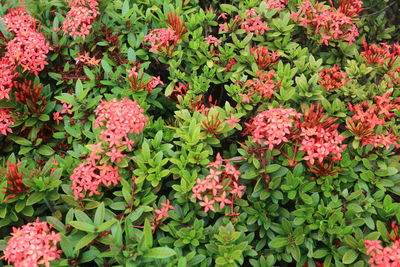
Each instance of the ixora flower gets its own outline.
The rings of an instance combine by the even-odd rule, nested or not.
[[[288,137],[291,133],[291,129],[296,119],[299,119],[302,115],[291,108],[286,109],[284,108],[277,108],[264,111],[260,113],[248,124],[246,123],[249,132],[252,136],[252,142],[265,145],[267,146],[269,150],[273,150],[276,146],[284,142],[289,142]]]
[[[31,31],[35,32],[36,30],[36,26],[37,20],[33,18],[27,13],[25,8],[21,7],[17,7],[16,9],[10,9],[7,15],[0,19],[3,20],[5,24],[8,31],[13,33],[16,34]]]
[[[70,35],[71,35],[75,40],[77,36],[81,36],[83,40],[88,35],[90,30],[92,27],[92,23],[95,19],[100,13],[98,10],[98,2],[94,0],[70,0],[68,4],[72,7],[67,14],[66,18],[63,23],[62,30]]]
[[[309,0],[306,0],[298,7],[299,11],[292,14],[291,17],[294,21],[299,22],[300,26],[306,27],[309,31],[310,35],[314,35],[318,38],[320,43],[324,43],[326,45],[333,41],[337,41],[341,40],[346,41],[351,45],[355,38],[359,36],[358,30],[355,24],[358,20],[358,13],[363,10],[362,6],[363,2],[358,0],[341,0],[338,8],[334,7],[331,0],[331,6],[327,6],[318,2],[314,4]]]
[[[340,66],[336,65],[333,66],[335,67],[329,68],[324,68],[319,74],[320,78],[318,82],[320,83],[322,87],[324,87],[326,91],[327,91],[339,88],[344,85],[350,80],[348,79],[344,79],[348,76],[347,75],[346,73],[340,70]]]
[[[11,111],[10,109],[6,109],[0,108],[0,135],[7,135],[8,133],[12,133],[12,128],[11,130],[10,126],[14,125],[14,118],[11,117]]]
[[[12,237],[9,240],[5,249],[3,258],[9,263],[13,263],[15,267],[38,267],[42,265],[49,267],[51,261],[59,258],[62,251],[57,249],[57,243],[61,240],[60,235],[51,230],[53,225],[50,225],[46,222],[40,222],[39,218],[37,218],[36,222],[26,224],[20,228],[13,227]]]
[[[140,134],[143,130],[147,122],[148,118],[143,115],[143,109],[139,106],[137,102],[124,98],[120,101],[114,98],[110,101],[101,101],[100,105],[96,108],[95,113],[97,117],[94,123],[94,127],[104,126],[104,128],[101,132],[100,139],[109,144],[109,147],[127,145],[130,150],[133,141],[129,139],[128,134],[133,133]]]
[[[6,56],[13,62],[17,64],[23,68],[23,72],[27,70],[38,76],[38,72],[42,71],[47,64],[46,60],[47,54],[52,49],[42,33],[38,33],[33,31],[27,31],[19,34],[13,39],[7,43],[7,49]]]
[[[4,57],[0,59],[0,100],[6,98],[6,99],[10,99],[10,92],[13,86],[13,82],[16,77],[18,77],[18,73],[14,72],[16,68],[8,58]]]

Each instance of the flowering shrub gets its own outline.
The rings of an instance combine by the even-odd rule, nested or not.
[[[164,1],[31,0],[27,1],[2,1],[0,12],[0,265],[29,266],[266,266],[330,267],[398,266],[398,226],[391,222],[400,221],[400,88],[399,1],[346,0]]]

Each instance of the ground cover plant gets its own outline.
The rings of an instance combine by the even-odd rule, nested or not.
[[[230,1],[202,0],[68,0],[0,1],[0,266],[254,266],[319,266],[400,266],[400,236],[397,229],[400,218],[400,53],[399,0],[234,0]]]

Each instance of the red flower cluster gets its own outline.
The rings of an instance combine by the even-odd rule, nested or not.
[[[388,65],[389,70],[390,69],[398,58],[399,58],[400,54],[400,44],[396,43],[391,46],[385,43],[382,43],[379,45],[374,44],[370,45],[364,40],[362,41],[363,45],[365,51],[361,52],[361,56],[366,59],[366,63],[374,65],[383,66],[387,61]]]
[[[252,48],[251,47],[250,52],[254,59],[257,65],[261,68],[265,69],[269,68],[274,65],[277,64],[277,60],[279,59],[279,54],[278,56],[277,51],[271,51],[266,47],[255,47],[257,48]]]
[[[306,0],[302,5],[298,7],[299,11],[292,14],[291,16],[295,21],[300,23],[300,25],[309,29],[309,34],[316,35],[319,37],[319,41],[329,46],[329,42],[341,40],[349,42],[349,46],[359,35],[358,30],[354,23],[357,21],[358,13],[362,11],[362,7],[363,2],[359,0],[340,0],[340,8],[335,8],[332,3],[330,7],[318,2],[314,5],[310,0]]]
[[[279,82],[275,82],[273,79],[275,75],[275,71],[271,70],[267,72],[264,72],[259,70],[255,72],[258,77],[257,79],[247,80],[246,83],[247,88],[249,88],[249,92],[248,97],[250,97],[254,95],[254,94],[258,92],[262,99],[263,98],[271,98],[274,93],[275,95],[275,91],[279,89],[280,85],[280,83]]]
[[[17,64],[22,67],[24,71],[28,70],[36,75],[47,65],[46,58],[47,53],[52,49],[42,33],[36,32],[36,20],[28,15],[23,7],[19,7],[14,10],[10,10],[8,14],[2,19],[5,23],[8,29],[15,34],[15,38],[8,42],[7,43],[7,50],[5,55],[13,64]]]
[[[214,204],[218,203],[220,209],[224,208],[228,204],[231,208],[231,214],[233,214],[233,206],[238,198],[242,198],[243,194],[244,186],[240,185],[238,180],[241,172],[229,163],[223,163],[230,160],[223,160],[218,152],[215,162],[210,163],[207,167],[210,167],[210,174],[203,179],[198,178],[195,185],[192,189],[193,194],[191,198],[196,198],[202,202],[198,203],[204,208],[204,212],[215,211],[215,207]]]
[[[266,3],[266,8],[269,9],[278,9],[278,12],[280,12],[282,8],[285,8],[288,3],[288,0],[264,0]]]
[[[239,26],[240,28],[245,30],[247,34],[254,33],[256,36],[260,34],[262,35],[263,34],[270,29],[265,22],[262,21],[261,16],[256,13],[254,9],[248,9],[250,10],[246,10],[246,16],[242,17],[238,15],[235,17],[235,21],[239,22]],[[223,30],[229,31],[226,29],[222,29]],[[220,30],[221,31],[221,27]]]
[[[168,16],[169,24],[167,23],[168,28],[164,28],[156,29],[152,30],[149,34],[144,37],[143,42],[150,42],[151,47],[149,51],[156,53],[163,51],[167,54],[171,54],[174,51],[175,47],[179,41],[186,32],[187,30],[184,25],[184,21],[180,20],[180,18],[175,14],[170,13],[166,16]]]
[[[133,133],[140,134],[143,130],[147,122],[148,118],[143,115],[143,109],[139,106],[137,102],[124,98],[119,102],[115,98],[108,102],[101,100],[100,105],[96,108],[95,113],[97,117],[94,123],[94,127],[105,126],[105,129],[102,129],[100,139],[109,144],[109,147],[117,147],[125,145],[130,149],[134,141],[129,139],[128,134]]]
[[[95,0],[70,0],[69,4],[71,8],[67,14],[62,26],[62,30],[70,35],[71,35],[75,40],[77,36],[81,36],[84,40],[90,32],[89,32],[92,27],[92,23],[95,19],[100,13],[98,10],[98,2]]]
[[[361,138],[362,145],[370,144],[376,148],[384,146],[387,150],[393,143],[396,147],[400,147],[398,141],[400,138],[395,135],[389,130],[387,134],[377,132],[377,125],[385,125],[385,121],[395,115],[393,111],[400,109],[400,99],[393,101],[391,98],[391,91],[381,96],[374,97],[375,104],[369,104],[365,101],[360,104],[353,105],[348,102],[349,110],[355,114],[352,117],[346,121],[346,128],[356,136]]]
[[[13,262],[15,267],[24,267],[28,266],[33,267],[38,267],[42,265],[49,267],[51,261],[59,258],[62,251],[57,249],[57,243],[62,240],[59,235],[52,230],[52,225],[49,226],[47,222],[40,222],[38,217],[36,222],[26,224],[20,228],[13,227],[13,231],[12,236],[9,240],[5,249],[3,258],[7,260],[9,264]]]
[[[4,98],[9,99],[10,92],[12,88],[13,84],[13,80],[17,77],[18,77],[18,73],[13,71],[17,70],[16,69],[16,65],[15,67],[9,58],[4,57],[0,59],[0,100]]]
[[[312,104],[306,112],[304,112],[303,120],[296,123],[297,130],[294,138],[301,143],[299,150],[306,152],[306,156],[302,159],[307,160],[307,164],[310,168],[312,172],[322,175],[326,175],[334,173],[332,168],[334,162],[341,160],[341,154],[348,145],[341,145],[345,138],[338,133],[339,124],[335,124],[336,120],[324,114],[322,106],[318,104]]]
[[[324,68],[319,74],[320,78],[318,82],[320,83],[322,87],[324,87],[326,91],[339,88],[344,85],[350,80],[348,79],[344,79],[348,76],[347,75],[346,73],[340,70],[340,66],[336,65],[333,66],[335,67],[329,68]]]
[[[289,137],[291,133],[291,129],[294,125],[294,122],[302,116],[302,115],[291,108],[286,109],[282,108],[277,108],[264,111],[260,113],[247,124],[248,130],[252,137],[252,142],[267,146],[269,150],[273,150],[274,148],[282,143],[285,143],[289,141],[288,137]]]
[[[7,184],[9,186],[2,188],[6,191],[1,192],[7,195],[7,197],[2,201],[5,202],[20,195],[20,194],[27,193],[28,189],[25,185],[22,180],[24,176],[20,173],[18,169],[19,163],[12,163],[9,161],[7,161],[7,174],[6,172]]]
[[[10,112],[11,111],[10,109],[6,109],[0,108],[0,134],[3,135],[7,135],[7,133],[12,133],[12,128],[11,130],[10,126],[14,125],[14,121],[15,119],[11,117]]]

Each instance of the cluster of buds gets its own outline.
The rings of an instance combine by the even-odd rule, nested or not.
[[[322,87],[324,87],[326,91],[339,88],[345,85],[349,80],[350,79],[346,79],[347,75],[348,74],[340,70],[340,66],[336,65],[333,66],[335,67],[329,68],[324,68],[319,74],[320,78],[318,81]]]
[[[386,79],[388,83],[388,87],[391,88],[395,87],[400,86],[400,67],[397,68],[387,73],[388,77],[388,79]]]
[[[194,199],[198,199],[205,212],[212,211],[216,212],[215,204],[219,204],[219,208],[222,209],[226,206],[230,206],[230,213],[226,216],[233,216],[237,215],[233,209],[237,199],[242,198],[245,186],[239,184],[239,177],[242,173],[234,167],[229,161],[233,161],[231,160],[223,159],[218,152],[215,162],[210,163],[207,167],[210,168],[210,174],[203,179],[198,178],[195,185],[192,190],[193,194],[191,198]]]
[[[368,262],[371,264],[371,267],[381,267],[396,266],[400,266],[400,238],[398,234],[399,229],[396,222],[392,222],[391,226],[392,230],[392,233],[388,234],[388,236],[391,242],[391,245],[386,247],[382,246],[381,240],[364,240],[364,245],[366,249],[366,254],[371,256]]]
[[[277,52],[278,51],[271,51],[266,47],[255,47],[257,48],[252,48],[251,47],[250,52],[258,66],[263,69],[267,69],[274,65],[278,63],[279,56]]]
[[[166,97],[169,99],[176,102],[181,103],[183,102],[183,99],[187,92],[189,85],[189,83],[185,84],[180,82],[178,82],[174,87],[171,94],[168,96]]]
[[[346,120],[347,129],[356,136],[356,139],[361,140],[362,145],[371,144],[374,148],[383,147],[389,149],[390,145],[395,145],[396,148],[400,147],[398,141],[400,138],[393,134],[389,129],[387,134],[382,133],[378,133],[378,125],[385,125],[385,121],[396,115],[393,111],[400,110],[400,98],[394,101],[391,99],[391,91],[381,96],[375,96],[374,98],[375,104],[370,104],[365,101],[360,104],[353,105],[348,102],[349,110],[355,114],[351,118]]]
[[[159,85],[163,85],[164,84],[161,80],[159,76],[157,77],[151,77],[150,80],[145,81],[144,77],[144,73],[140,69],[140,63],[134,62],[131,64],[133,65],[131,70],[127,70],[128,75],[127,78],[131,85],[131,90],[135,91],[146,90],[151,94],[154,88],[155,88]]]
[[[179,41],[187,31],[186,27],[184,25],[185,22],[179,18],[176,13],[168,13],[167,18],[168,16],[168,22],[167,24],[168,28],[163,28],[152,30],[149,34],[144,37],[143,42],[150,42],[150,52],[158,53],[164,51],[168,56],[175,50],[175,46],[177,45]]]
[[[62,26],[62,31],[63,29],[65,35],[67,33],[71,35],[75,40],[77,36],[81,36],[84,40],[90,32],[91,27],[92,29],[92,24],[95,19],[100,13],[98,10],[98,2],[95,0],[70,0],[69,4],[71,8],[67,14]]]
[[[348,41],[350,46],[357,36],[359,36],[358,30],[355,24],[358,19],[358,14],[363,10],[362,7],[363,2],[359,0],[341,0],[338,8],[334,8],[332,1],[330,1],[331,6],[327,6],[318,2],[314,4],[309,0],[305,0],[302,5],[298,7],[299,11],[292,14],[291,17],[302,26],[307,28],[310,35],[316,35],[320,42],[329,46],[329,42],[338,41]]]
[[[7,178],[7,187],[2,188],[6,191],[1,192],[8,196],[3,200],[3,202],[7,202],[7,201],[20,195],[20,194],[24,194],[28,193],[28,189],[23,182],[23,174],[19,172],[18,168],[20,164],[19,162],[17,163],[12,163],[9,161],[7,161],[7,172],[5,177]]]
[[[27,106],[31,114],[40,115],[44,109],[46,105],[46,100],[42,93],[42,84],[36,85],[30,80],[24,80],[22,83],[14,82],[14,94],[17,101]]]
[[[360,55],[365,59],[367,63],[373,65],[382,66],[387,63],[387,67],[390,69],[394,64],[400,55],[400,44],[396,43],[392,45],[388,45],[387,43],[380,43],[380,45],[373,44],[369,45],[364,39],[362,42],[364,50]]]

